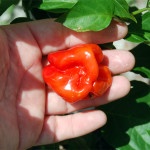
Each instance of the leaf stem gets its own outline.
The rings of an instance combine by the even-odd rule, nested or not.
[[[138,10],[137,10],[133,12],[132,11],[132,15],[134,15],[134,16],[141,13],[145,11],[150,11],[150,8],[143,8]]]

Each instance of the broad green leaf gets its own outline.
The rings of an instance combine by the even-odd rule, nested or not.
[[[149,43],[150,43],[150,32],[145,32],[144,35],[145,39],[146,38]]]
[[[43,10],[55,12],[64,12],[72,8],[78,1],[79,0],[43,0],[43,1],[38,8]]]
[[[149,147],[150,142],[146,141],[149,140],[150,134],[149,130],[150,128],[150,87],[147,85],[141,82],[133,81],[135,82],[131,82],[131,88],[132,86],[130,93],[125,97],[112,103],[99,107],[106,112],[108,119],[108,121],[106,125],[102,130],[102,134],[106,141],[114,147],[118,149],[119,150],[150,150],[145,148]],[[150,57],[150,51],[149,46],[148,46],[144,44],[140,44],[130,52],[135,56],[136,60],[135,66],[136,68],[140,66],[144,66],[144,68],[140,67],[140,71],[142,70],[149,78],[149,73],[150,67],[149,63]],[[139,136],[143,137],[142,141]],[[135,147],[137,144],[138,148]]]
[[[143,73],[149,78],[150,78],[150,69],[149,69],[145,67],[138,67],[134,68],[135,71],[139,71]]]
[[[150,32],[150,12],[148,12],[146,13],[142,16],[142,29]]]
[[[114,15],[119,17],[123,19],[130,19],[136,22],[136,20],[134,16],[130,14],[129,10],[129,6],[125,0],[113,0],[115,7]]]
[[[126,0],[126,1],[128,4],[129,5],[133,4],[135,1],[136,0]]]
[[[137,17],[137,23],[131,23],[129,26],[128,34],[126,38],[128,40],[132,42],[140,43],[144,42],[146,43],[150,43],[150,24],[149,26],[150,22],[150,12],[145,13],[144,15],[140,14]]]
[[[49,18],[48,13],[42,10],[38,9],[38,8],[42,2],[42,0],[22,0],[22,5],[27,17],[30,19],[28,20],[36,20]]]
[[[112,0],[79,0],[78,2],[70,11],[59,18],[56,20],[62,23],[67,27],[77,31],[83,31],[81,32],[92,30],[92,31],[96,31],[101,30],[107,27],[110,23],[112,19],[114,10],[114,5]]]
[[[143,150],[141,149],[148,150],[150,147],[150,117],[150,87],[143,83],[139,82],[132,82],[132,87],[133,87],[128,95],[128,96],[110,104],[105,105],[100,107],[107,115],[108,119],[108,121],[106,125],[102,130],[102,134],[106,141],[118,150]]]
[[[150,148],[150,123],[148,123],[143,125],[142,125],[134,127],[134,128],[128,130],[127,133],[130,137],[130,141],[128,145],[123,146],[119,148],[116,149],[119,150],[141,150],[141,149],[145,150],[149,150]]]
[[[0,0],[0,15],[2,15],[6,10],[6,9],[10,7],[11,5],[16,4],[20,1],[18,0]]]
[[[144,117],[143,115],[143,119],[141,118],[140,118],[143,123],[142,125],[142,123],[139,125],[134,126],[134,127],[129,129],[126,133],[127,133],[128,136],[129,134],[130,139],[129,143],[127,145],[121,146],[121,147],[117,149],[120,150],[125,150],[129,149],[133,150],[137,149],[135,150],[142,150],[140,149],[149,150],[150,148],[150,141],[149,143],[150,139],[150,111],[149,113],[150,107],[150,88],[149,87],[145,88],[141,91],[146,90],[148,91],[144,92],[146,91],[143,92],[143,96],[137,98],[136,100],[137,104],[142,105],[141,110],[139,108],[139,112],[140,111],[144,111],[145,115]],[[147,113],[146,111],[145,113],[144,106],[146,110],[147,108]],[[147,119],[147,120],[145,123],[145,119]],[[139,92],[141,92],[140,89]],[[137,109],[136,111],[138,111]],[[141,87],[142,89],[142,86]]]
[[[137,43],[141,43],[146,41],[146,39],[139,35],[134,34],[130,34],[130,36],[125,39],[131,42]]]

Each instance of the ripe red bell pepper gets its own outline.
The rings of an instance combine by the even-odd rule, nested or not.
[[[82,44],[84,45],[79,45],[66,50],[50,53],[48,56],[48,61],[51,63],[43,68],[43,76],[44,80],[47,84],[50,87],[68,102],[75,102],[81,100],[86,100],[87,98],[100,96],[110,87],[112,80],[111,73],[107,67],[107,66],[102,65],[101,63],[103,59],[103,54],[100,47],[98,45],[94,44]]]

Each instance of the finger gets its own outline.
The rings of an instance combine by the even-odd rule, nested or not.
[[[97,106],[108,103],[123,97],[127,95],[129,93],[130,89],[131,88],[130,83],[128,79],[122,76],[115,76],[113,79],[113,83],[112,85],[106,93],[100,97],[95,99],[94,102],[94,106]]]
[[[54,92],[50,91],[47,98],[46,113],[49,114],[64,114],[79,110],[90,107],[94,107],[111,102],[127,95],[130,90],[130,83],[125,77],[121,76],[115,76],[114,78],[113,76],[113,81],[111,86],[107,92],[102,96],[98,98],[94,99],[80,101],[72,104],[70,103],[65,102],[63,99]]]
[[[101,111],[94,110],[92,111],[88,111],[80,113],[73,114],[65,116],[48,116],[45,121],[44,123],[43,130],[39,139],[37,142],[37,145],[49,144],[60,141],[68,139],[73,138],[84,135],[93,131],[103,126],[106,122],[106,115]]]
[[[135,59],[133,55],[131,55],[133,54],[127,51],[117,50],[107,50],[103,52],[104,54],[104,59],[102,63],[107,66],[109,67],[110,71],[114,74],[119,74],[125,72],[126,72],[132,69],[135,63]]]
[[[37,42],[43,53],[43,54],[47,54],[50,52],[71,47],[78,44],[89,43],[93,43],[100,44],[114,41],[122,38],[126,35],[127,31],[127,27],[125,24],[114,21],[111,23],[109,27],[101,31],[97,32],[90,31],[88,32],[76,32],[69,29],[65,27],[59,23],[49,19],[50,20],[44,20],[28,23],[28,26],[33,35]]]

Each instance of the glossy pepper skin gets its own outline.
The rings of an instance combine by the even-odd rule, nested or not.
[[[48,56],[48,61],[51,63],[43,68],[43,76],[44,80],[47,84],[51,88],[68,102],[72,102],[70,103],[76,102],[80,100],[85,100],[91,97],[96,97],[100,96],[110,87],[112,80],[111,73],[107,67],[107,66],[102,65],[101,63],[103,59],[103,54],[100,47],[98,45],[94,44],[84,44],[69,48],[71,49],[50,53]]]

